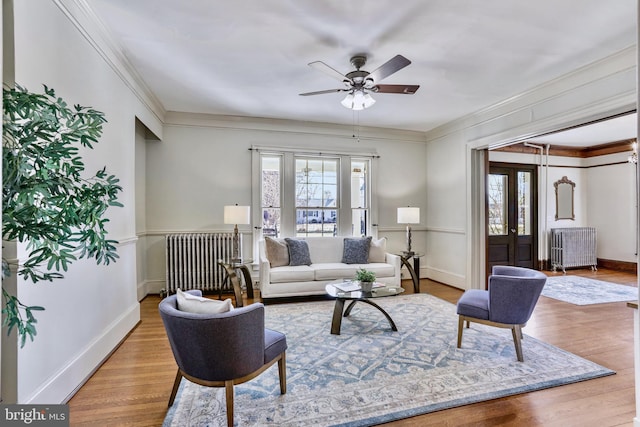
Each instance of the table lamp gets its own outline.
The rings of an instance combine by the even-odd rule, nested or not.
[[[250,206],[238,206],[237,204],[232,206],[224,206],[224,224],[234,224],[234,231],[232,243],[232,262],[240,262],[241,258],[239,253],[240,239],[238,228],[238,224],[250,224]]]
[[[411,248],[411,229],[410,224],[418,224],[420,221],[420,208],[416,207],[398,207],[397,210],[397,222],[400,224],[406,224],[406,230],[407,248],[405,254],[409,255],[413,255],[414,253]]]

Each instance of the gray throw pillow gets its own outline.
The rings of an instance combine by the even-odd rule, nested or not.
[[[265,239],[265,244],[266,254],[272,268],[273,267],[285,266],[289,265],[289,256],[288,247],[284,239],[275,239],[267,236]]]
[[[365,264],[369,263],[369,253],[372,236],[360,238],[345,238],[344,241],[343,255],[342,262],[348,264]]]
[[[288,247],[289,253],[289,265],[293,266],[306,265],[311,265],[310,252],[306,241],[297,239],[285,238]]]

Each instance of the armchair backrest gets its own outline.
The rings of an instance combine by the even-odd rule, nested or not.
[[[264,364],[265,331],[264,326],[264,306],[260,303],[255,303],[245,307],[240,307],[225,313],[211,314],[196,314],[178,310],[176,294],[162,300],[159,305],[160,314],[166,330],[172,351],[179,368],[186,374],[203,380],[220,381],[239,378],[255,371]]]
[[[495,266],[489,279],[489,320],[500,323],[511,324],[524,324],[529,320],[548,277],[544,273],[534,270],[525,268],[508,266]]]

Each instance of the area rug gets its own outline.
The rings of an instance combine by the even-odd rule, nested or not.
[[[444,409],[515,394],[533,391],[613,374],[611,370],[528,336],[523,339],[524,362],[517,362],[510,331],[476,324],[465,330],[461,349],[456,349],[457,319],[454,305],[427,294],[415,294],[403,296],[380,298],[375,301],[390,314],[399,329],[393,332],[384,316],[374,308],[362,303],[356,304],[350,316],[343,320],[341,335],[330,335],[330,328],[334,301],[320,301],[266,306],[266,327],[284,332],[287,337],[287,394],[280,395],[276,365],[253,380],[235,387],[235,425],[240,426],[369,426]],[[176,401],[166,416],[163,426],[226,426],[224,390],[202,387],[183,379]]]
[[[551,298],[577,305],[585,305],[638,300],[638,288],[630,286],[622,285],[578,276],[565,275],[549,277],[542,291],[542,295]]]

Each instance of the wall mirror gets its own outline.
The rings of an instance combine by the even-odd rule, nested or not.
[[[574,195],[575,183],[571,181],[564,175],[562,178],[554,183],[556,198],[556,213],[555,218],[556,220],[563,219],[568,219],[575,220],[574,207]]]

